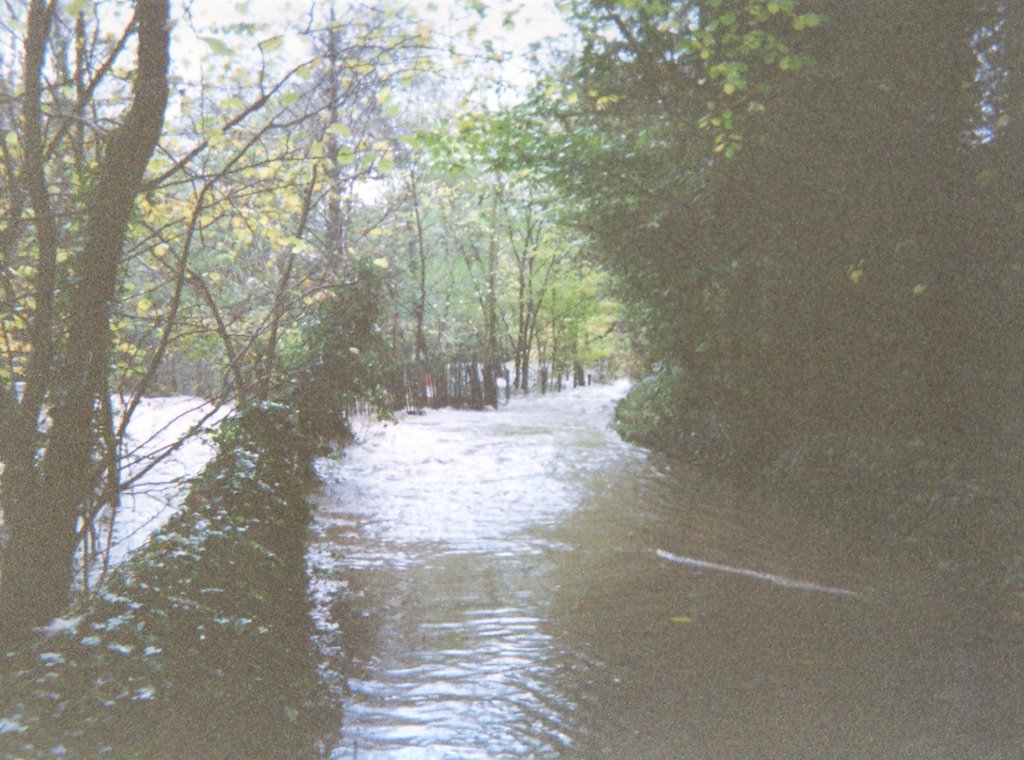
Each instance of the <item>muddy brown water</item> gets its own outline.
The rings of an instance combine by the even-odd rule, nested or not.
[[[614,401],[625,389],[620,384],[516,401],[496,412],[436,411],[372,430],[338,462],[320,463],[325,482],[309,564],[324,674],[343,696],[332,758],[1024,758],[1024,717],[1012,629],[987,625],[989,610],[952,568],[943,574],[868,542],[834,534],[824,523],[757,500],[683,466],[656,461],[644,450],[625,444],[608,428]]]

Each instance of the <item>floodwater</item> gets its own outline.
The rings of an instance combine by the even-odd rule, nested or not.
[[[777,505],[765,504],[678,464],[662,462],[620,440],[608,427],[614,402],[624,386],[590,388],[513,402],[497,412],[436,411],[370,430],[366,442],[348,449],[341,461],[320,464],[325,481],[309,562],[323,672],[341,695],[342,710],[331,758],[1024,758],[1021,686],[1008,676],[1020,651],[988,622],[988,611],[952,569],[937,574],[872,544],[864,545]]]

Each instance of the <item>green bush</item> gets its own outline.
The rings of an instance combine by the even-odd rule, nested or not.
[[[616,407],[614,425],[616,430],[624,439],[652,449],[682,456],[695,461],[712,461],[722,464],[735,454],[733,438],[724,415],[715,410],[699,405],[683,369],[676,367],[660,369],[636,384]]]
[[[302,344],[298,349],[298,361],[302,368],[287,395],[288,404],[297,410],[300,431],[304,437],[321,442],[336,440],[346,441],[350,435],[348,416],[357,401],[369,401],[378,411],[385,412],[390,408],[380,380],[388,375],[390,368],[386,342],[377,322],[380,304],[384,302],[384,282],[382,270],[370,263],[356,265],[354,272],[331,291],[331,296],[323,302],[305,332]]]

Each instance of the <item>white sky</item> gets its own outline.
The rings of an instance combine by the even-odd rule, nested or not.
[[[482,21],[459,0],[389,0],[382,3],[411,9],[443,37],[455,36],[474,22],[479,22],[479,33],[473,40],[478,52],[482,52],[485,40],[489,40],[496,51],[510,60],[502,73],[502,77],[523,85],[527,73],[524,59],[531,44],[546,39],[566,41],[569,31],[556,9],[554,0],[482,0],[487,13]],[[188,7],[195,24],[202,26],[246,22],[266,25],[265,33],[257,36],[257,40],[272,37],[284,31],[290,20],[300,25],[313,1],[321,8],[326,4],[321,0],[236,0],[229,2],[218,0],[179,0],[172,11],[180,20],[184,8]],[[174,41],[179,52],[176,59],[186,72],[192,70],[195,64],[194,59],[209,52],[205,44],[198,40],[186,23],[178,23]],[[290,43],[286,38],[285,46],[295,45],[296,56],[301,55],[302,44],[296,40]],[[514,27],[505,28],[502,21],[511,13]],[[352,5],[345,0],[337,0],[339,9]],[[464,40],[460,45],[460,52],[470,52]],[[375,0],[368,0],[365,5],[376,5]]]

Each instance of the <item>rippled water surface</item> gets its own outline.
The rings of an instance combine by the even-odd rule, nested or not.
[[[617,385],[517,401],[496,412],[438,411],[374,429],[339,462],[322,462],[325,484],[310,563],[325,674],[345,696],[333,758],[899,758],[1022,757],[1020,689],[1005,678],[1007,642],[986,639],[985,614],[951,578],[924,577],[874,549],[832,535],[821,525],[752,499],[685,468],[652,461],[646,452],[623,443],[608,427],[614,400],[625,388]]]

